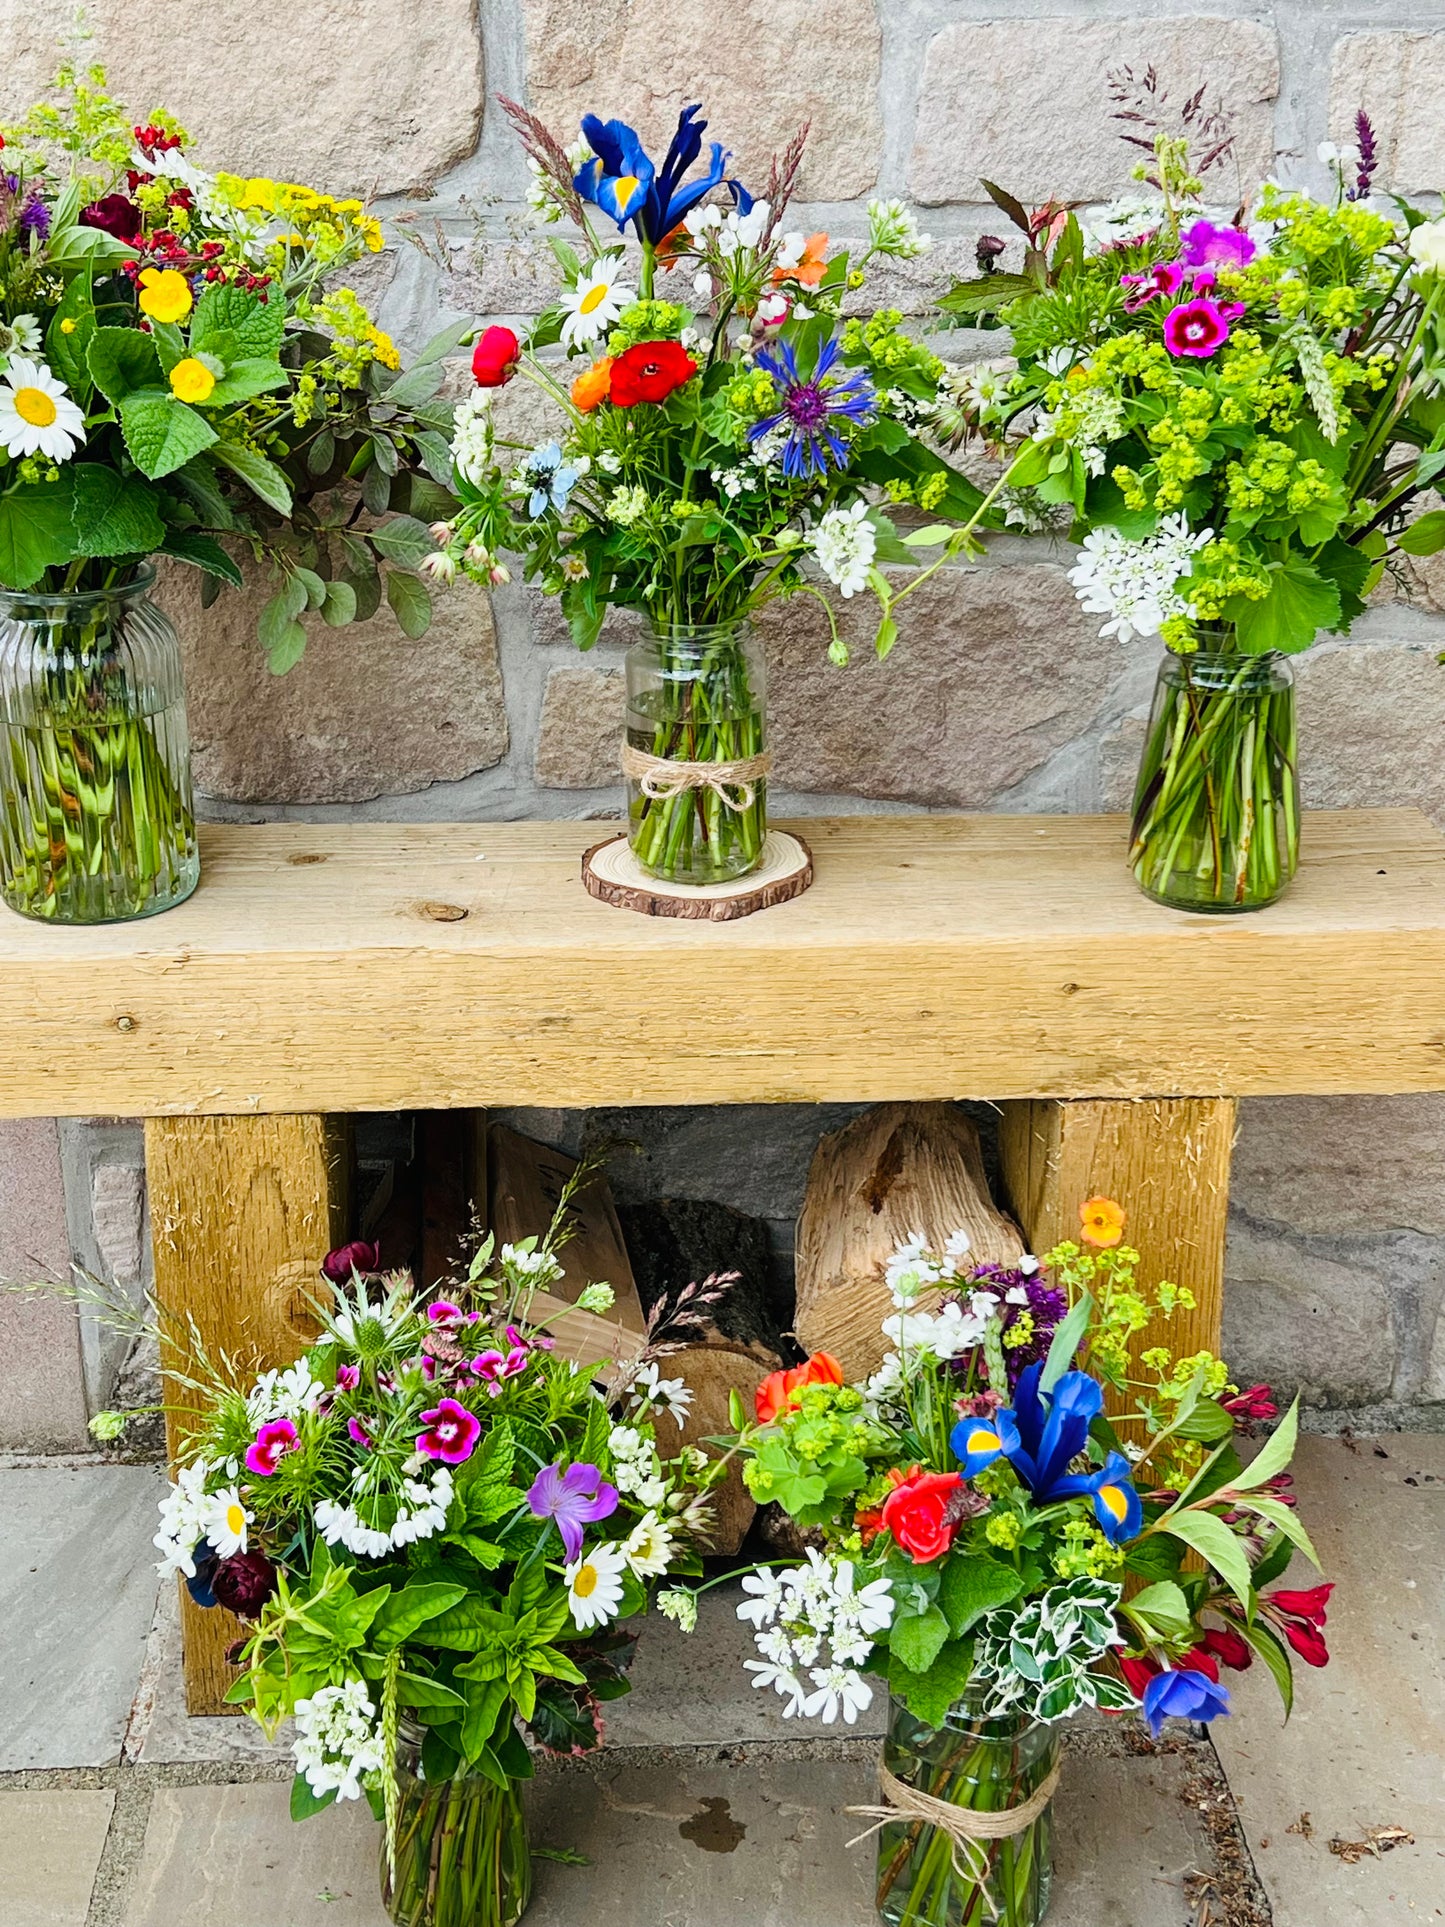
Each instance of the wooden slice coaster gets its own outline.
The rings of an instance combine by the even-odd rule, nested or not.
[[[718,885],[694,886],[668,883],[646,873],[634,858],[624,835],[588,849],[582,861],[582,879],[588,892],[603,902],[647,915],[706,920],[733,920],[796,898],[809,888],[814,878],[811,851],[802,839],[790,833],[770,829],[765,840],[760,864],[745,876]]]

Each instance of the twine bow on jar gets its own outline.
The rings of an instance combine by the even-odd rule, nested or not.
[[[767,776],[772,762],[768,751],[737,760],[697,762],[659,757],[624,742],[621,760],[624,775],[637,782],[643,794],[651,799],[667,801],[693,790],[711,790],[725,807],[739,815],[753,808],[757,784]]]
[[[874,1823],[847,1844],[854,1847],[888,1823],[913,1822],[934,1827],[948,1835],[953,1845],[953,1867],[960,1878],[973,1881],[983,1890],[990,1867],[985,1842],[1007,1840],[1021,1833],[1041,1817],[1056,1791],[1062,1767],[1057,1763],[1032,1795],[1019,1805],[991,1811],[968,1808],[937,1798],[899,1779],[880,1760],[877,1771],[881,1805],[845,1807],[846,1814],[869,1819]]]

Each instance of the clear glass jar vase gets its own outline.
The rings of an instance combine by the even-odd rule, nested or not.
[[[881,1919],[891,1927],[1038,1927],[1047,1909],[1051,1880],[1051,1809],[1047,1807],[1019,1830],[1002,1838],[955,1839],[947,1830],[914,1819],[886,1822],[879,1833],[876,1905]],[[1059,1764],[1059,1728],[1016,1716],[985,1720],[967,1696],[937,1729],[917,1719],[898,1700],[892,1700],[882,1764],[901,1782],[950,1805],[976,1813],[999,1814],[1022,1806],[1038,1792]]]
[[[766,833],[766,671],[761,647],[749,623],[737,622],[711,626],[660,625],[627,653],[627,703],[624,763],[628,794],[629,841],[635,858],[648,874],[673,883],[704,886],[744,876],[760,862]]]
[[[1294,674],[1280,654],[1243,654],[1234,649],[1232,632],[1219,632],[1212,644],[1188,655],[1167,654],[1160,667],[1134,802],[1129,864],[1143,892],[1157,902],[1196,912],[1241,912],[1260,908],[1282,896],[1297,868],[1300,819]]]
[[[191,895],[199,876],[179,638],[167,617],[148,597],[156,575],[146,566],[124,585],[102,591],[47,595],[0,590],[0,722],[5,734],[0,774],[0,897],[19,914],[56,923],[91,924],[139,918],[170,908]]]
[[[382,1901],[395,1927],[514,1927],[530,1901],[532,1877],[530,1852],[520,1783],[510,1781],[504,1789],[481,1771],[464,1769],[446,1780],[427,1781],[420,1762],[425,1729],[404,1718],[399,1723],[396,1753],[397,1812],[394,1868],[384,1834],[381,1849]]]

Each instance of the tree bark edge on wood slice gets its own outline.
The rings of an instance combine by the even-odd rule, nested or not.
[[[746,876],[725,884],[702,886],[673,885],[645,873],[632,856],[625,836],[611,838],[588,849],[582,860],[582,881],[589,894],[607,904],[646,915],[696,920],[731,921],[800,897],[814,882],[812,853],[804,840],[789,831],[769,830],[760,865]]]

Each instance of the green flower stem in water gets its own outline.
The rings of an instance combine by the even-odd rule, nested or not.
[[[1219,651],[1167,658],[1162,666],[1135,796],[1130,863],[1139,886],[1155,901],[1198,911],[1239,911],[1261,907],[1281,895],[1293,876],[1298,859],[1299,823],[1296,719],[1292,676],[1280,658]]]
[[[530,1900],[531,1863],[519,1784],[511,1783],[504,1789],[478,1772],[435,1783],[416,1778],[413,1762],[399,1770],[394,1876],[388,1867],[385,1842],[382,1847],[383,1901],[396,1927],[514,1927]]]

